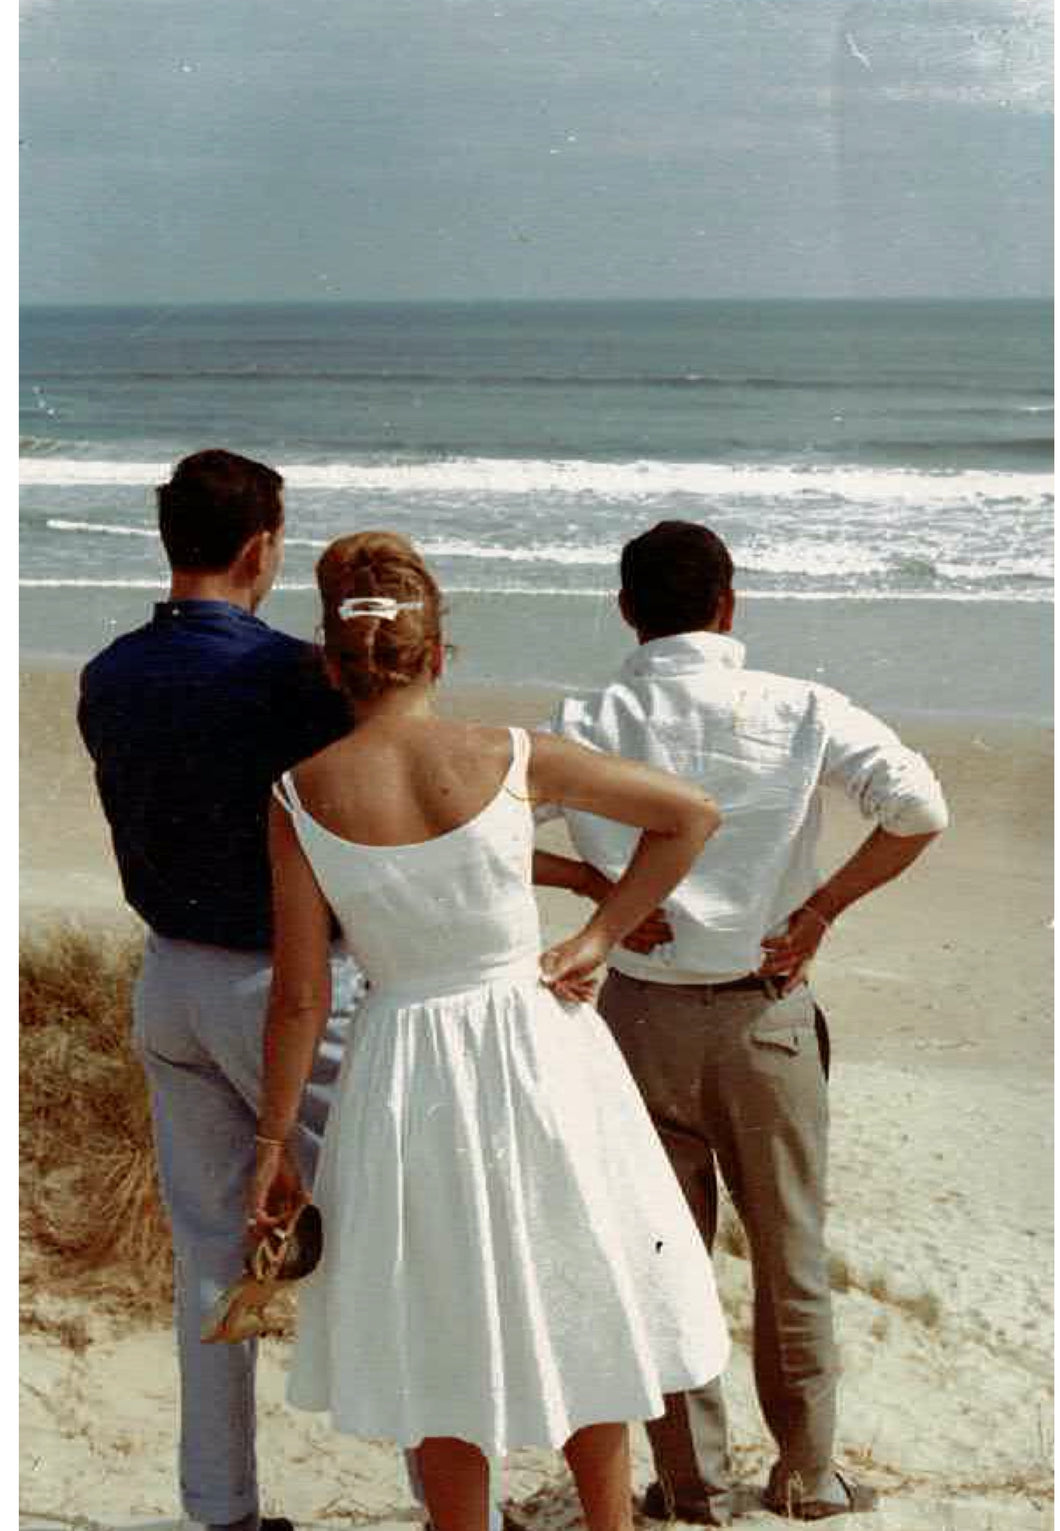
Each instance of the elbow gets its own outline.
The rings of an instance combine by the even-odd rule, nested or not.
[[[696,844],[700,850],[717,831],[723,819],[715,801],[705,794],[701,794],[694,804],[690,805],[685,831]]]
[[[278,1028],[297,1031],[307,1028],[319,1027],[327,1018],[330,1008],[330,986],[311,983],[288,985],[276,981],[275,975],[270,993],[268,1011],[270,1024]]]
[[[901,805],[896,811],[880,818],[880,827],[896,838],[931,840],[938,837],[949,825],[950,819],[946,804],[940,801],[932,804],[912,803]]]
[[[869,818],[875,818],[880,827],[895,836],[905,838],[939,834],[949,826],[949,811],[941,786],[933,776],[925,777],[923,773],[897,774],[886,782],[870,783],[861,796],[862,812]]]

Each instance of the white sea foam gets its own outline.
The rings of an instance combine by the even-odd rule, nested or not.
[[[1032,557],[1009,548],[1007,555],[992,551],[986,564],[953,557],[953,549],[924,545],[910,567],[909,546],[870,542],[825,531],[818,538],[790,537],[780,528],[772,538],[732,539],[733,554],[739,571],[781,577],[811,575],[818,579],[862,579],[875,575],[911,574],[977,583],[989,576],[1050,580],[1053,566],[1047,549]],[[621,541],[551,543],[505,546],[457,538],[426,538],[419,539],[420,549],[428,559],[554,566],[572,568],[615,568],[621,549]],[[155,527],[51,517],[45,523],[48,529],[67,534],[158,540]],[[327,545],[329,538],[288,537],[288,547],[319,551]]]
[[[52,517],[45,522],[48,528],[56,531],[108,536],[142,537],[158,540],[159,532],[155,527],[103,523]]]
[[[814,602],[933,602],[1013,605],[1042,604],[1052,599],[1040,592],[1024,591],[973,592],[949,590],[891,591],[869,590],[757,590],[740,586],[739,600]],[[617,597],[617,589],[567,586],[465,584],[458,581],[446,583],[446,597],[466,596],[507,598],[513,596],[593,599],[612,603]],[[83,577],[20,577],[19,588],[47,590],[82,589],[124,591],[164,591],[169,587],[164,579],[131,578],[127,579]],[[281,582],[275,587],[278,594],[316,594],[317,586],[311,582]]]
[[[553,563],[567,565],[603,565],[616,563],[620,544],[612,546],[565,544],[505,547],[454,539],[419,539],[419,548],[427,558],[450,557],[508,561],[522,563]],[[48,528],[55,531],[103,536],[137,537],[158,540],[158,530],[151,527],[49,517],[45,523]],[[320,550],[328,545],[328,538],[286,537],[286,546]]]
[[[970,469],[943,471],[851,465],[765,464],[642,460],[622,463],[575,460],[466,458],[421,462],[287,464],[281,470],[291,488],[410,495],[455,494],[505,496],[553,494],[638,502],[678,495],[813,502],[823,500],[924,507],[1012,500],[1051,503],[1053,479],[1048,473]],[[166,479],[170,464],[28,457],[20,459],[20,482],[27,486],[151,486]]]
[[[90,589],[113,590],[156,590],[169,588],[163,579],[151,579],[137,578],[121,579],[88,577],[20,577],[18,587],[32,589]]]

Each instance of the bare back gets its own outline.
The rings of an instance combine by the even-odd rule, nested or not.
[[[292,775],[305,810],[329,831],[351,842],[373,846],[404,845],[427,842],[460,827],[478,815],[498,793],[511,762],[511,735],[507,729],[420,716],[365,724],[297,767]]]

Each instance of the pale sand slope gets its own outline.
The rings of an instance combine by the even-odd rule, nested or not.
[[[830,1017],[834,1051],[831,1246],[836,1258],[836,1311],[844,1367],[840,1432],[841,1461],[888,1491],[880,1514],[836,1523],[892,1531],[1026,1531],[1051,1525],[1051,1398],[1050,735],[1033,728],[919,723],[903,731],[931,757],[951,797],[955,826],[906,880],[875,896],[841,921],[817,967],[816,984]],[[76,1524],[139,1531],[178,1524],[173,1471],[175,1369],[169,1333],[161,1329],[115,1336],[102,1318],[67,1304],[55,1310],[86,1326],[91,1344],[76,1352],[46,1333],[23,1336],[22,1527]],[[118,893],[87,770],[70,723],[71,676],[35,673],[25,681],[23,733],[23,914],[32,921],[57,911],[116,921]],[[293,1413],[283,1405],[284,1344],[265,1342],[261,1372],[261,1461],[266,1504],[293,1514],[304,1528],[406,1519],[412,1514],[398,1456],[391,1447],[334,1437],[322,1419]],[[728,1383],[739,1473],[762,1484],[770,1460],[747,1363],[750,1299],[747,1263],[730,1253],[718,1253],[719,1278],[737,1343]],[[507,1492],[527,1504],[528,1524],[559,1529],[578,1520],[561,1462],[548,1453],[524,1453],[509,1462]],[[479,716],[532,723],[548,709],[541,695],[515,692],[456,696],[450,706]],[[573,924],[585,907],[565,894],[542,899],[549,939]],[[832,862],[863,830],[840,803],[824,863]],[[637,1481],[647,1482],[650,1462],[637,1430]],[[776,1518],[752,1509],[738,1524],[777,1527]]]

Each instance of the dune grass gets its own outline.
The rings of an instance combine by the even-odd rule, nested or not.
[[[103,1306],[137,1317],[161,1316],[171,1297],[171,1245],[156,1186],[147,1094],[142,1071],[131,1045],[131,996],[141,949],[140,941],[64,924],[22,937],[19,966],[21,1219],[24,1285],[27,1295],[76,1293],[96,1297]]]

